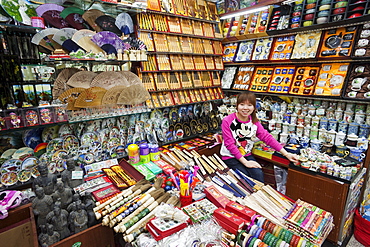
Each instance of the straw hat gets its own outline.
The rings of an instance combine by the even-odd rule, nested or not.
[[[102,105],[113,105],[117,104],[118,97],[120,96],[121,92],[127,88],[127,86],[125,85],[120,85],[112,87],[108,90],[107,91],[104,96],[102,100]]]
[[[122,91],[118,98],[117,103],[117,104],[134,105],[139,104],[144,102],[148,99],[150,99],[150,95],[143,85],[136,84],[128,87]]]
[[[82,108],[92,107],[99,106],[102,104],[102,99],[107,90],[103,88],[99,87],[90,87],[92,88],[85,89],[78,97],[75,102],[75,107]]]
[[[95,87],[101,87],[107,89],[107,90],[117,85],[120,85],[129,86],[129,84],[126,78],[120,73],[112,71],[106,71],[108,72],[103,72],[97,75],[93,80],[90,85],[90,86]]]
[[[89,71],[80,71],[76,73],[69,78],[67,84],[68,85],[72,87],[85,88],[89,88],[91,83],[93,80],[97,75],[96,73]]]
[[[67,110],[75,110],[80,109],[74,106],[75,102],[78,97],[85,89],[83,88],[71,88],[66,91],[59,96],[58,99],[65,104],[67,104]]]

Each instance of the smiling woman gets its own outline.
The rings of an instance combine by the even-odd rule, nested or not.
[[[259,165],[251,153],[253,146],[256,141],[261,140],[274,149],[280,152],[293,163],[298,161],[296,156],[286,151],[280,144],[268,131],[263,128],[256,115],[256,96],[252,93],[249,92],[238,95],[236,107],[238,111],[224,118],[221,127],[222,127],[223,141],[220,152],[225,163],[233,170],[238,170],[246,175],[263,182],[264,179],[260,163]]]

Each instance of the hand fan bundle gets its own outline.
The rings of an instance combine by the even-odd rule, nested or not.
[[[103,72],[97,75],[93,80],[90,85],[90,86],[95,87],[101,87],[107,89],[107,90],[117,85],[120,85],[129,86],[129,84],[126,78],[121,74],[117,72],[111,71],[106,71],[108,72]]]
[[[132,37],[128,37],[130,38],[125,39],[124,42],[128,43],[131,47],[137,50],[147,50],[147,48],[145,44],[142,40]]]
[[[118,85],[113,87],[108,90],[107,91],[104,96],[102,100],[102,105],[113,105],[117,104],[117,102],[118,98],[122,91],[126,89],[128,87],[125,85]]]
[[[150,95],[148,91],[145,89],[143,85],[135,84],[137,85],[132,85],[123,90],[119,96],[117,102],[117,104],[131,105],[136,105],[144,102],[149,99],[150,99]]]
[[[126,79],[127,80],[129,85],[137,85],[135,84],[141,85],[142,83],[140,79],[137,75],[132,72],[128,71],[118,71],[118,73],[122,74]]]
[[[97,32],[103,31],[102,30],[95,22],[95,21],[99,16],[103,16],[104,14],[105,13],[101,11],[96,9],[89,9],[91,10],[87,10],[82,16],[82,17],[89,25],[92,28]]]
[[[92,88],[85,89],[78,97],[75,102],[75,107],[83,108],[90,107],[100,106],[102,103],[102,99],[105,94],[107,91],[106,89],[99,87],[90,87]]]
[[[79,71],[70,77],[67,82],[67,85],[71,86],[75,88],[89,88],[91,83],[93,80],[97,75],[96,73],[89,71]]]
[[[64,9],[64,7],[57,4],[49,3],[45,4],[43,4],[36,8],[36,13],[37,11],[38,16],[43,18],[51,25],[57,28],[61,28],[68,27],[69,25],[60,15],[60,14]]]
[[[78,49],[82,49],[81,47],[72,40],[73,35],[77,32],[77,29],[71,28],[63,28],[54,34],[53,39],[55,41],[59,44],[63,46],[62,47],[71,52],[72,51],[77,51]]]
[[[67,83],[68,80],[71,76],[81,70],[77,69],[78,68],[65,68],[67,69],[63,69],[58,75],[54,83],[54,85],[52,91],[53,99],[57,99],[61,94],[71,88]]]
[[[133,20],[132,20],[131,16],[127,13],[120,13],[116,18],[115,25],[120,29],[123,34],[127,35],[134,32]]]
[[[104,52],[101,48],[94,43],[91,39],[96,33],[93,31],[87,29],[83,29],[78,31],[73,35],[72,40],[86,51],[90,52],[90,51],[97,54],[97,53]]]
[[[67,110],[76,110],[80,108],[75,107],[75,102],[78,97],[85,89],[83,88],[71,88],[60,95],[58,98],[62,103],[67,104]]]
[[[76,7],[67,7],[69,8],[65,8],[60,14],[61,17],[66,20],[69,25],[78,30],[86,28],[88,26],[84,23],[84,19],[82,17],[83,13],[84,15],[84,10],[81,9]]]
[[[123,35],[121,31],[115,24],[116,19],[108,15],[104,15],[102,16],[98,16],[100,17],[96,18],[95,23],[105,31],[109,31],[114,33],[119,36]]]
[[[124,43],[115,33],[107,31],[103,31],[94,35],[91,39],[94,43],[103,49],[108,54],[114,53],[117,54],[117,52],[120,48],[122,51],[126,48]]]
[[[37,45],[39,45],[47,49],[48,50],[53,51],[57,49],[63,49],[61,48],[63,47],[53,40],[53,36],[60,30],[56,28],[47,28],[40,31],[33,36],[31,42]]]

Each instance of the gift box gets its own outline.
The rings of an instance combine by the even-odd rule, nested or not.
[[[227,204],[225,209],[239,216],[248,222],[250,222],[252,217],[257,213],[253,210],[238,203],[231,201],[228,203]]]
[[[244,226],[246,222],[244,219],[233,213],[222,208],[219,208],[214,211],[213,216],[217,221],[218,222],[221,224],[227,225],[232,231],[229,232],[236,232]]]
[[[227,203],[230,201],[229,199],[217,190],[215,186],[212,185],[212,186],[207,187],[204,191],[204,192],[209,200],[218,207],[220,207],[225,208]]]
[[[183,223],[175,221],[176,220],[166,220],[166,221],[160,218],[154,217],[145,225],[147,229],[156,241],[158,241],[179,231],[187,227],[187,223]]]

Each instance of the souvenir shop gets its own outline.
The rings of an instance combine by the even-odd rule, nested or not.
[[[370,124],[370,1],[362,0],[217,0],[129,0],[125,1],[113,0],[0,0],[0,168],[0,241],[8,246],[41,247],[116,246],[129,247],[210,246],[253,247],[370,246],[370,184],[368,180]],[[256,165],[253,170],[263,173],[263,180],[254,176],[250,168],[231,166],[230,154],[238,161]]]

